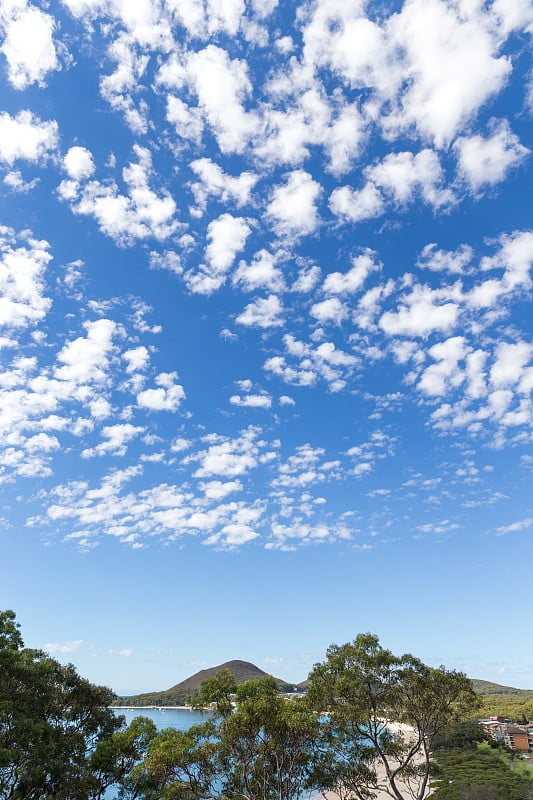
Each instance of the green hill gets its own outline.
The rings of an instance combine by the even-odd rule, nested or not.
[[[509,719],[513,722],[525,723],[533,719],[533,691],[515,688],[473,678],[472,683],[475,691],[480,697],[482,704],[479,715],[484,717],[501,716]]]
[[[145,693],[127,697],[116,698],[115,705],[120,706],[175,706],[188,704],[191,698],[196,694],[201,683],[221,671],[227,669],[231,672],[237,684],[250,680],[259,678],[268,674],[251,663],[239,660],[233,660],[211,668],[205,669],[198,672],[167,690]],[[295,685],[276,678],[281,692],[294,691]]]
[[[498,684],[484,680],[472,679],[473,688],[477,694],[481,696],[500,695],[505,695],[521,697],[529,697],[533,698],[533,691],[531,690],[519,689]]]

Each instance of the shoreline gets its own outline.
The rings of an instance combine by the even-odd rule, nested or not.
[[[149,710],[182,710],[191,711],[193,710],[191,706],[184,705],[182,706],[170,706],[148,705],[139,706],[129,705],[125,706],[119,705],[111,705],[107,707],[114,710],[121,710],[119,709],[130,710],[140,710],[144,709]]]

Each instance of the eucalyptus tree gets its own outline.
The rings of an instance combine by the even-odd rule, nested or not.
[[[116,716],[109,706],[114,696],[110,689],[94,685],[80,677],[72,665],[63,666],[41,650],[26,648],[13,611],[0,612],[0,797],[4,800],[100,800],[109,786],[121,779],[142,756],[146,743],[155,730],[149,721],[139,722],[132,728],[122,730],[125,719]]]
[[[309,701],[316,710],[326,713],[321,751],[315,762],[315,780],[325,788],[335,792],[343,799],[349,796],[364,800],[373,797],[376,790],[386,791],[393,800],[424,800],[429,790],[431,748],[434,738],[449,721],[471,715],[477,707],[478,702],[470,681],[461,672],[430,668],[411,655],[396,656],[380,646],[378,638],[370,634],[358,635],[353,643],[329,647],[325,661],[315,666],[309,678]]]

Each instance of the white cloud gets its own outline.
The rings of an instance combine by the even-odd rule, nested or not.
[[[177,228],[178,224],[174,218],[176,210],[176,202],[164,188],[158,194],[149,187],[149,180],[153,173],[151,154],[146,148],[135,145],[134,150],[138,160],[129,164],[123,171],[123,178],[128,188],[128,195],[121,195],[115,182],[90,181],[80,187],[76,181],[66,187],[62,183],[58,189],[60,197],[70,201],[72,210],[75,214],[93,216],[103,232],[112,238],[119,244],[130,245],[136,240],[151,237],[161,241],[169,237]]]
[[[13,118],[6,112],[0,113],[0,160],[10,165],[19,159],[35,163],[45,159],[56,150],[58,142],[58,126],[55,120],[43,121],[29,110],[22,110]]]
[[[272,219],[275,231],[281,236],[298,237],[313,233],[318,226],[319,222],[316,204],[322,190],[321,186],[305,170],[297,170],[289,173],[285,184],[276,186],[273,191],[271,200],[267,208],[267,213]]]
[[[313,305],[310,310],[310,314],[321,323],[329,322],[333,322],[339,325],[348,315],[348,310],[344,303],[336,297],[332,297]]]
[[[199,488],[209,499],[218,500],[222,499],[230,494],[242,491],[243,487],[242,483],[238,480],[230,481],[212,480],[208,482],[199,482]]]
[[[206,250],[206,258],[216,273],[224,273],[232,264],[237,253],[242,250],[251,231],[250,227],[242,217],[234,217],[230,214],[224,213],[210,223],[208,227],[207,238],[210,242]]]
[[[60,69],[52,34],[55,26],[53,17],[24,2],[6,3],[0,13],[0,18],[5,30],[5,38],[0,50],[5,56],[8,67],[8,78],[14,89],[23,90],[33,83],[44,85],[44,79],[50,71]]]
[[[149,362],[149,354],[147,348],[142,345],[124,352],[121,357],[127,362],[126,372],[131,373],[144,370]]]
[[[496,528],[496,533],[499,535],[503,535],[508,533],[517,532],[524,530],[527,530],[533,526],[533,518],[528,517],[507,525]]]
[[[95,456],[103,456],[109,454],[122,457],[127,453],[127,446],[134,438],[143,433],[145,429],[139,426],[135,426],[129,423],[120,423],[115,425],[105,426],[102,430],[102,434],[103,440],[94,448],[85,449],[81,454],[83,458],[89,458]]]
[[[191,186],[199,212],[204,212],[209,197],[214,197],[226,204],[233,201],[239,209],[250,201],[251,192],[260,177],[256,173],[246,171],[237,176],[231,176],[224,172],[221,167],[209,158],[202,158],[191,162],[190,167],[195,174],[200,178],[200,182],[192,183]]]
[[[354,222],[358,222],[377,217],[382,215],[385,210],[385,203],[382,194],[373,183],[367,183],[361,190],[354,190],[347,186],[334,189],[330,197],[329,206],[332,213],[348,221]]]
[[[182,401],[186,396],[183,387],[175,382],[178,373],[173,372],[171,373],[161,373],[156,377],[155,382],[158,387],[157,389],[147,389],[140,392],[137,396],[137,402],[140,407],[155,411],[163,411],[176,412]]]
[[[476,3],[462,10],[441,0],[406,0],[400,12],[392,16],[387,26],[391,44],[402,53],[402,75],[406,88],[401,99],[402,112],[389,120],[393,129],[410,122],[422,136],[432,139],[437,147],[444,147],[453,139],[457,132],[478,110],[486,101],[503,87],[511,71],[510,59],[498,55],[499,40],[492,35],[490,18]]]
[[[326,278],[323,284],[322,289],[325,293],[338,295],[349,294],[359,291],[367,278],[371,273],[379,269],[379,265],[375,261],[375,255],[372,251],[368,250],[352,259],[353,267],[346,273],[334,272],[329,274]]]
[[[509,343],[503,342],[498,345],[496,352],[496,359],[490,371],[490,382],[495,388],[510,387],[516,385],[522,376],[525,368],[533,356],[533,344],[525,342]]]
[[[458,155],[458,167],[460,176],[467,182],[474,191],[478,190],[484,185],[494,185],[504,180],[511,168],[517,166],[523,161],[530,151],[521,144],[518,138],[511,130],[507,120],[493,121],[491,126],[492,134],[487,139],[478,134],[468,137],[461,137],[456,140],[454,147]]]
[[[219,289],[224,283],[226,279],[226,273],[233,263],[238,252],[242,250],[251,231],[248,221],[241,217],[235,217],[228,213],[224,213],[208,224],[207,234],[208,244],[205,251],[206,259],[208,263],[201,265],[198,271],[191,270],[185,274],[185,282],[191,292],[199,294],[211,294]]]
[[[36,178],[30,181],[25,181],[20,171],[18,170],[12,170],[7,172],[3,179],[3,183],[13,192],[26,193],[32,190],[36,186],[40,179]]]
[[[200,460],[200,467],[194,472],[194,477],[203,478],[215,476],[220,476],[227,478],[242,476],[257,465],[259,451],[256,442],[256,433],[254,429],[250,429],[234,439],[225,438],[221,441],[213,444],[205,451],[195,454],[194,460]]]
[[[284,283],[282,272],[276,266],[276,256],[264,248],[254,254],[252,262],[248,263],[241,261],[233,277],[233,284],[242,286],[247,291],[252,291],[261,288],[268,289],[273,292],[283,291]]]
[[[470,246],[463,244],[453,251],[438,249],[436,243],[430,243],[423,248],[417,262],[418,267],[424,269],[428,269],[434,272],[447,272],[453,274],[463,274],[472,260],[473,255],[473,251]]]
[[[386,311],[380,318],[379,325],[387,334],[395,336],[419,336],[424,337],[434,331],[447,331],[454,327],[458,319],[460,308],[456,302],[441,302],[441,293],[437,290],[432,290],[428,287],[420,286],[415,286],[410,294],[402,298],[398,312]]]
[[[241,407],[254,408],[262,408],[267,409],[271,407],[272,403],[272,399],[266,392],[261,394],[235,395],[231,396],[229,402],[233,405]]]
[[[237,59],[231,60],[227,52],[211,43],[204,49],[190,55],[187,66],[190,81],[198,96],[199,103],[204,112],[216,138],[221,151],[225,153],[242,152],[255,132],[257,121],[255,114],[244,110],[243,102],[251,91],[251,85],[248,77],[246,61]]]
[[[236,322],[241,325],[248,327],[257,327],[266,329],[283,325],[283,306],[277,295],[270,295],[266,298],[260,298],[246,306],[243,312],[236,317]]]
[[[468,351],[463,337],[457,336],[435,345],[429,349],[429,354],[436,362],[425,369],[418,385],[420,390],[430,396],[443,396],[452,388],[456,388],[463,382],[465,377],[459,367],[459,362],[464,361]]]
[[[199,144],[202,137],[204,126],[201,109],[197,107],[190,107],[179,98],[172,95],[167,95],[167,105],[166,118],[173,126],[178,137]]]
[[[94,160],[90,151],[86,148],[79,146],[74,146],[69,149],[63,159],[63,165],[67,173],[72,180],[77,181],[91,177],[95,170]]]
[[[390,153],[379,163],[364,170],[365,174],[371,185],[377,186],[392,197],[393,201],[398,204],[405,204],[413,200],[415,190],[419,191],[423,199],[433,207],[438,208],[449,203],[454,199],[450,190],[443,188],[444,175],[438,155],[433,150],[425,149],[415,155],[411,152]]]
[[[48,242],[35,240],[26,235],[19,246],[11,233],[4,229],[5,235],[0,237],[0,327],[23,328],[37,323],[45,316],[51,305],[51,300],[44,296],[44,275],[46,267],[52,257],[48,251]]]
[[[51,655],[71,653],[77,651],[83,643],[83,640],[76,640],[72,641],[57,643],[47,643],[43,645],[42,649]]]
[[[60,380],[71,383],[80,387],[92,383],[105,384],[108,378],[106,372],[114,348],[113,337],[116,332],[116,324],[111,320],[105,319],[82,323],[88,334],[66,343],[58,355],[57,360],[63,365],[55,368],[55,377]],[[88,396],[84,391],[82,396]]]

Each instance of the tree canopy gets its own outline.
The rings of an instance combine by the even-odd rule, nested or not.
[[[328,712],[324,726],[326,746],[317,764],[321,781],[342,797],[354,796],[362,800],[367,800],[375,789],[383,789],[397,800],[423,800],[429,788],[430,753],[434,737],[451,720],[472,714],[477,707],[478,701],[468,678],[460,672],[430,668],[411,655],[396,656],[381,646],[377,637],[371,634],[361,634],[352,642],[341,646],[333,645],[328,649],[326,661],[314,667],[309,679],[309,701],[317,711]]]
[[[230,671],[222,671],[202,683],[195,700],[196,707],[212,709],[208,721],[182,732],[171,728],[158,732],[151,721],[139,716],[126,728],[110,707],[113,693],[80,677],[72,665],[63,666],[41,650],[25,648],[13,611],[0,612],[0,797],[4,800],[101,800],[112,785],[121,800],[298,800],[311,791],[333,791],[342,799],[370,800],[382,788],[394,800],[424,800],[430,787],[431,749],[458,747],[474,749],[478,728],[449,725],[473,714],[478,704],[470,682],[463,673],[430,668],[411,655],[394,656],[373,634],[361,634],[351,643],[330,646],[325,661],[315,666],[310,676],[308,696],[289,700],[279,693],[279,683],[269,675],[237,685]],[[439,782],[439,796],[457,798],[443,778]],[[437,764],[441,775],[449,762],[444,754]]]
[[[126,773],[141,756],[147,739],[155,733],[154,725],[146,720],[122,732],[124,720],[108,708],[113,698],[112,690],[92,684],[79,676],[72,665],[63,666],[41,650],[25,648],[13,611],[0,612],[0,796],[5,800],[100,800],[109,786]]]

